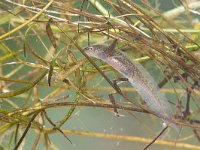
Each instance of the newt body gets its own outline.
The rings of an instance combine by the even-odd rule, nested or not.
[[[173,113],[170,105],[165,96],[160,90],[158,86],[153,78],[143,66],[139,63],[135,61],[130,60],[128,56],[124,53],[118,49],[115,49],[116,41],[114,41],[112,45],[108,46],[102,45],[94,45],[84,48],[85,53],[89,55],[90,56],[100,59],[105,62],[112,66],[116,71],[120,72],[123,76],[127,78],[128,80],[147,104],[149,108],[165,121],[167,125],[172,121],[170,120],[174,120]]]

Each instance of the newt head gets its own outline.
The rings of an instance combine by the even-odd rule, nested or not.
[[[110,46],[100,45],[101,44],[97,45],[93,45],[86,47],[83,49],[86,54],[93,57],[103,59],[103,58],[107,58],[111,55],[112,55],[115,50],[114,51],[116,44],[117,40],[114,40],[112,44]]]
[[[99,56],[101,56],[106,52],[104,51],[108,49],[108,47],[104,45],[92,45],[87,47],[86,47],[83,49],[86,54],[92,57],[99,58],[101,57]]]

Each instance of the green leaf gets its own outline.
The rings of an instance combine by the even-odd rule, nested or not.
[[[24,51],[22,50],[17,50],[19,51],[12,52],[0,57],[0,61],[4,61],[8,59],[21,53],[22,52]]]
[[[4,98],[13,97],[17,95],[19,95],[29,90],[35,86],[39,81],[43,79],[43,77],[47,74],[48,70],[45,70],[37,79],[28,85],[24,87],[18,89],[10,92],[2,93],[0,94],[0,98]]]

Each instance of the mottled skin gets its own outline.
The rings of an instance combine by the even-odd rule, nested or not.
[[[142,65],[137,62],[131,60],[121,51],[117,49],[115,49],[116,41],[114,41],[110,46],[100,45],[94,45],[84,48],[84,51],[90,56],[100,59],[105,62],[112,66],[113,68],[119,72],[125,77],[126,77],[139,94],[145,101],[151,110],[153,111],[164,120],[167,124],[171,122],[171,120],[174,120],[173,114],[170,106],[164,94],[162,93],[161,92],[156,83],[150,74],[144,69]]]

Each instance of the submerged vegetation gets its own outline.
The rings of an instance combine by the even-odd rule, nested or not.
[[[0,4],[0,91],[0,141],[2,149],[13,149],[24,148],[31,143],[32,149],[37,149],[42,145],[47,148],[58,149],[62,144],[56,143],[52,137],[57,134],[62,135],[63,142],[67,145],[72,145],[77,142],[75,138],[71,139],[71,135],[75,135],[125,141],[130,141],[140,149],[146,145],[155,147],[159,145],[170,148],[200,149],[200,118],[200,12],[200,2],[187,0],[171,1],[141,0],[136,2],[129,0],[48,0],[39,1],[35,0],[25,1],[18,1],[2,0]],[[157,82],[162,92],[166,94],[173,111],[175,120],[172,122],[180,128],[175,137],[173,131],[169,131],[159,140],[161,127],[159,123],[163,121],[147,107],[145,103],[128,83],[118,84],[119,80],[124,80],[111,66],[91,57],[84,53],[83,48],[89,45],[98,44],[110,45],[113,40],[117,40],[117,47],[129,55],[131,59],[140,62],[150,73]],[[101,127],[102,132],[79,128],[72,128],[66,125],[71,123],[76,117],[84,123],[86,116],[81,117],[85,110],[90,111],[89,115],[101,109],[100,113],[111,114],[117,114],[111,119],[129,118],[127,124],[131,126],[137,122],[142,130],[140,136],[132,134],[109,132],[104,133]],[[34,135],[30,143],[26,140],[29,135]],[[96,116],[89,121],[94,122],[100,117]],[[159,129],[149,125],[154,123],[158,125]],[[90,106],[95,109],[90,110]]]

